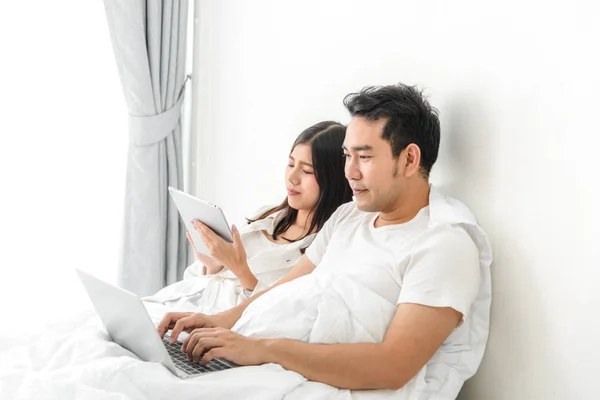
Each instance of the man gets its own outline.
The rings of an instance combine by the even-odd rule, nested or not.
[[[343,154],[346,159],[345,173],[355,197],[353,202],[343,205],[336,211],[292,271],[272,287],[230,310],[213,316],[188,313],[168,313],[157,327],[161,336],[172,328],[172,341],[184,330],[192,333],[184,342],[183,349],[193,360],[206,362],[214,357],[226,358],[240,365],[279,364],[312,380],[347,389],[400,389],[420,372],[422,398],[455,398],[463,382],[475,372],[481,360],[488,332],[490,297],[489,267],[491,262],[491,252],[485,236],[466,207],[457,201],[442,195],[428,183],[429,173],[437,158],[440,138],[440,127],[437,113],[415,87],[400,84],[383,87],[369,87],[346,97],[344,102],[352,117],[343,146]],[[271,338],[265,339],[249,338],[229,330],[234,326],[250,303],[264,296],[263,304],[274,288],[310,274],[327,273],[349,277],[397,307],[380,343],[313,344],[295,340]],[[203,227],[204,236],[210,248],[223,248],[225,242]]]

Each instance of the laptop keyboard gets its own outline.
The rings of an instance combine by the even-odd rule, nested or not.
[[[178,341],[174,344],[169,344],[170,338],[166,334],[163,340],[163,342],[173,362],[177,368],[191,375],[195,375],[204,373],[225,370],[237,366],[237,365],[224,359],[214,358],[205,365],[201,365],[200,363],[195,363],[187,359],[187,355],[181,351],[182,342]]]

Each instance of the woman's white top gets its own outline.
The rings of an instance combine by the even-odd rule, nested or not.
[[[168,307],[182,311],[190,311],[214,314],[232,308],[248,297],[247,291],[244,291],[235,275],[229,269],[224,269],[213,275],[204,275],[204,266],[200,261],[196,261],[185,270],[183,280],[168,286],[151,296],[145,297],[143,301],[160,303]],[[291,243],[274,243],[265,236],[264,230],[271,236],[275,227],[284,214],[280,211],[272,214],[261,220],[239,227],[240,236],[246,252],[248,265],[258,282],[253,292],[258,292],[266,288],[285,275],[299,260],[302,255],[301,250],[307,248],[317,234],[312,234],[298,241]],[[256,213],[257,217],[271,207],[263,209]]]

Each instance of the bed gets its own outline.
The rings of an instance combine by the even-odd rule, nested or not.
[[[130,399],[134,400],[159,399],[287,399],[412,399],[424,381],[421,373],[401,390],[353,391],[337,389],[327,385],[308,381],[300,375],[274,364],[235,368],[183,380],[176,377],[160,364],[140,361],[134,354],[112,342],[83,290],[78,290],[72,307],[57,309],[47,316],[45,324],[40,323],[15,332],[10,341],[5,339],[0,347],[0,399]],[[342,277],[323,275],[316,277],[310,275],[290,283],[287,293],[275,293],[279,298],[278,303],[255,301],[233,329],[249,336],[262,337],[272,334],[269,327],[274,319],[288,318],[284,336],[315,343],[326,343],[381,340],[395,307],[365,288]],[[152,320],[157,323],[168,309],[158,303],[145,303]],[[302,318],[288,311],[297,306],[296,299],[288,294],[291,289],[302,297]],[[324,287],[335,288],[323,296]],[[287,317],[275,309],[288,310]],[[372,305],[368,309],[362,306],[367,300]],[[332,331],[331,325],[339,327]]]

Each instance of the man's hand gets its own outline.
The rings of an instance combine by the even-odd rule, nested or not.
[[[162,340],[166,332],[174,328],[176,323],[180,320],[194,315],[194,313],[190,312],[169,312],[164,315],[162,319],[157,328],[157,330]]]
[[[239,317],[233,309],[218,314],[209,316],[200,313],[182,312],[174,312],[165,314],[165,315],[156,329],[162,339],[168,330],[172,330],[170,337],[170,343],[173,344],[177,341],[179,334],[184,331],[188,333],[198,328],[208,328],[221,327],[229,329],[233,326]]]
[[[196,329],[183,341],[182,351],[186,353],[189,359],[196,363],[200,361],[204,365],[214,358],[223,358],[240,365],[260,365],[266,362],[265,356],[266,350],[263,340],[250,338],[244,336],[223,328],[203,328]]]
[[[167,331],[172,330],[170,337],[171,337],[170,342],[171,344],[175,343],[181,331],[190,332],[197,328],[218,326],[212,321],[210,316],[198,313],[184,312],[172,312],[165,315],[158,326],[157,331],[162,339],[167,332]]]

